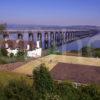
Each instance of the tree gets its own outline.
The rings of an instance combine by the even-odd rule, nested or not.
[[[94,49],[92,48],[94,47],[86,46],[81,49],[82,53],[82,56],[86,56],[87,57],[88,56],[89,57],[93,56]]]
[[[96,48],[95,50],[94,48],[94,57],[99,57],[100,59],[100,48]]]
[[[0,55],[3,56],[7,57],[8,53],[8,52],[5,48],[1,48],[0,51]]]
[[[0,32],[1,32],[6,29],[6,24],[0,24]]]
[[[48,49],[48,55],[53,54],[61,55],[62,53],[57,50],[56,46],[54,46]]]
[[[17,60],[20,61],[24,61],[25,59],[26,54],[23,50],[19,50],[16,55]]]
[[[34,83],[33,81],[33,86],[35,90],[36,91],[37,91],[38,96],[39,94],[38,98],[41,98],[45,100],[45,99],[47,95],[52,93],[54,89],[53,79],[52,78],[48,70],[45,66],[45,64],[41,64],[40,66],[36,68],[33,72],[33,79]]]

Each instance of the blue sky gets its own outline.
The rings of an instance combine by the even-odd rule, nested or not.
[[[0,22],[3,22],[15,24],[33,24],[50,25],[99,25],[100,27],[100,0],[0,0]]]

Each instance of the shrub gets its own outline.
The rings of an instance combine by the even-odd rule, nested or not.
[[[86,46],[87,47],[83,47],[81,50],[82,52],[82,56],[90,57],[94,55],[93,52],[94,54],[94,49],[92,47]]]
[[[6,100],[6,99],[4,95],[4,88],[3,84],[0,83],[0,100]]]
[[[0,54],[3,56],[7,56],[8,54],[7,50],[5,48],[1,48],[0,50]]]
[[[61,55],[62,55],[62,53],[58,51],[56,47],[52,47],[48,49],[48,55],[52,54]]]
[[[71,83],[64,82],[56,84],[56,89],[57,95],[58,93],[61,98],[61,100],[78,100],[79,98],[79,92],[77,88],[76,90],[75,86],[74,88],[72,84],[71,86]]]
[[[99,57],[100,59],[100,49],[98,47],[96,50],[95,48],[94,55],[95,57]]]
[[[25,80],[13,80],[11,81],[10,81],[8,85],[5,87],[4,94],[7,99],[5,100],[33,100],[33,94],[31,86],[28,84],[27,83]]]
[[[93,98],[87,94],[85,93],[81,93],[80,95],[80,99],[78,100],[93,100]]]
[[[34,81],[33,85],[36,92],[37,90],[38,95],[42,98],[45,98],[46,95],[53,92],[54,88],[53,79],[52,79],[48,70],[45,66],[45,64],[41,64],[40,67],[36,68],[33,72],[33,79]]]
[[[12,53],[10,53],[10,57],[13,58],[14,56],[14,54]]]
[[[7,64],[7,62],[4,57],[0,57],[0,64]]]
[[[86,99],[89,100],[100,100],[100,89],[96,89],[98,88],[94,85],[87,85],[89,86],[84,86],[82,87],[81,85],[81,94],[85,94],[86,97],[91,98],[93,99]]]
[[[7,25],[6,27],[6,24],[0,24],[0,32],[6,29]]]
[[[23,51],[18,51],[18,54],[17,52],[16,57],[18,61],[22,61],[25,60],[25,52]]]

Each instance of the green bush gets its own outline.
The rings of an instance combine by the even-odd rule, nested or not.
[[[91,99],[86,99],[89,100],[100,100],[100,89],[95,86],[97,85],[90,85],[86,86],[81,86],[80,90],[82,91],[80,92],[83,96],[84,93],[85,97],[89,98],[93,98]]]
[[[4,94],[4,85],[0,83],[0,100],[6,100],[6,98]]]
[[[51,47],[53,48],[49,48],[48,51],[48,55],[52,54],[61,55],[62,55],[62,53],[58,51],[56,47]]]
[[[16,59],[19,61],[24,61],[25,59],[25,54],[27,54],[23,51],[18,51],[18,53],[16,55]]]
[[[15,57],[13,53],[12,52],[8,58],[6,49],[2,48],[0,51],[0,64],[3,64],[14,63],[18,61],[24,61],[25,59],[25,54],[27,54],[23,51],[19,51]]]
[[[94,50],[94,55],[95,57],[99,57],[100,59],[100,49],[98,48]]]
[[[39,99],[40,100],[41,97],[41,100],[48,100],[45,98],[49,98],[48,95],[51,96],[49,95],[53,92],[54,88],[53,79],[52,79],[50,74],[48,70],[45,66],[45,64],[41,64],[39,68],[38,66],[33,72],[33,76],[34,84],[33,82],[34,91],[36,91],[37,96],[37,100]]]
[[[1,48],[0,51],[0,55],[3,56],[7,57],[8,53],[6,49],[5,48]]]
[[[80,96],[79,100],[93,100],[93,98],[89,95],[85,93],[81,93]]]
[[[52,79],[50,74],[48,70],[45,66],[45,64],[41,64],[39,68],[38,66],[33,72],[33,76],[34,84],[33,86],[35,86],[35,90],[39,92],[40,93],[48,93],[52,92],[54,87],[53,84],[53,79]]]
[[[85,46],[87,47],[83,47],[81,50],[82,52],[82,56],[89,57],[94,56],[94,48],[89,46]]]
[[[28,84],[27,83],[25,80],[18,80],[20,81],[16,80],[12,80],[12,82],[11,80],[7,86],[6,86],[4,90],[4,94],[6,98],[6,100],[33,100],[33,92],[31,86]]]
[[[71,83],[64,82],[56,84],[56,89],[57,95],[58,93],[61,98],[61,100],[79,100],[79,93],[78,89],[77,89],[74,87],[73,86]]]
[[[6,59],[4,57],[0,57],[0,64],[7,64],[8,63]]]
[[[13,58],[14,56],[14,54],[12,53],[10,53],[10,58]]]
[[[6,27],[6,24],[0,24],[0,32],[1,32],[6,29],[7,25]]]

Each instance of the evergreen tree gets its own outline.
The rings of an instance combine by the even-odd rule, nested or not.
[[[46,98],[48,95],[49,93],[49,95],[53,92],[54,88],[53,80],[48,70],[45,66],[45,64],[41,64],[39,68],[38,66],[33,72],[33,79],[34,83],[33,81],[33,86],[38,95],[38,98],[40,98],[44,100],[46,100]]]

